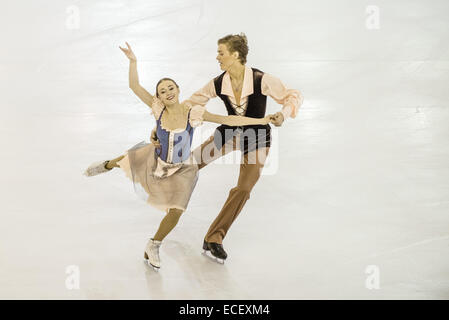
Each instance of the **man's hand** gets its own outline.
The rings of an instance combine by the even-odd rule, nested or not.
[[[156,127],[152,130],[150,138],[151,143],[156,147],[154,148],[160,148],[161,146],[157,137],[156,131],[157,129]]]
[[[271,123],[278,127],[282,126],[282,125],[284,121],[284,117],[282,112],[277,112],[277,113],[270,117]]]

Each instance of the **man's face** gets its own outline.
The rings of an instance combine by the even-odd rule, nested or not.
[[[226,45],[227,44],[219,44],[218,47],[217,51],[218,53],[216,58],[220,65],[221,70],[226,71],[235,63],[238,62],[238,54],[239,53],[235,52],[231,54],[228,49]]]

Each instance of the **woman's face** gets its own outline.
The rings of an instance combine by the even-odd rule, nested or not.
[[[158,97],[162,102],[165,106],[172,105],[178,103],[179,103],[179,90],[173,81],[169,80],[163,80],[158,86],[157,90],[158,94]]]
[[[221,70],[226,71],[236,62],[239,61],[238,58],[238,54],[239,53],[235,52],[231,54],[228,49],[226,45],[227,44],[219,44],[218,47],[217,51],[218,53],[216,58],[219,63]]]

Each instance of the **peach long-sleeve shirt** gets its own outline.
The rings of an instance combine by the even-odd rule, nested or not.
[[[295,118],[302,103],[303,99],[301,93],[297,90],[288,88],[277,78],[269,74],[264,73],[261,84],[262,94],[270,97],[283,106],[282,111],[285,120],[289,117]],[[240,105],[237,104],[232,88],[230,76],[228,72],[225,73],[222,84],[221,94],[227,95],[237,115],[245,116],[248,100],[248,96],[254,93],[253,82],[253,73],[250,67],[245,66],[245,70],[240,101]],[[196,92],[188,99],[186,101],[194,105],[200,105],[204,107],[211,98],[217,97],[214,84],[214,80],[212,79],[202,88]]]

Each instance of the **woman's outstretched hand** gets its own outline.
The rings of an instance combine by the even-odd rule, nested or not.
[[[130,61],[136,61],[136,57],[132,50],[130,46],[127,42],[125,42],[127,47],[127,49],[119,46],[119,47],[125,54]]]

